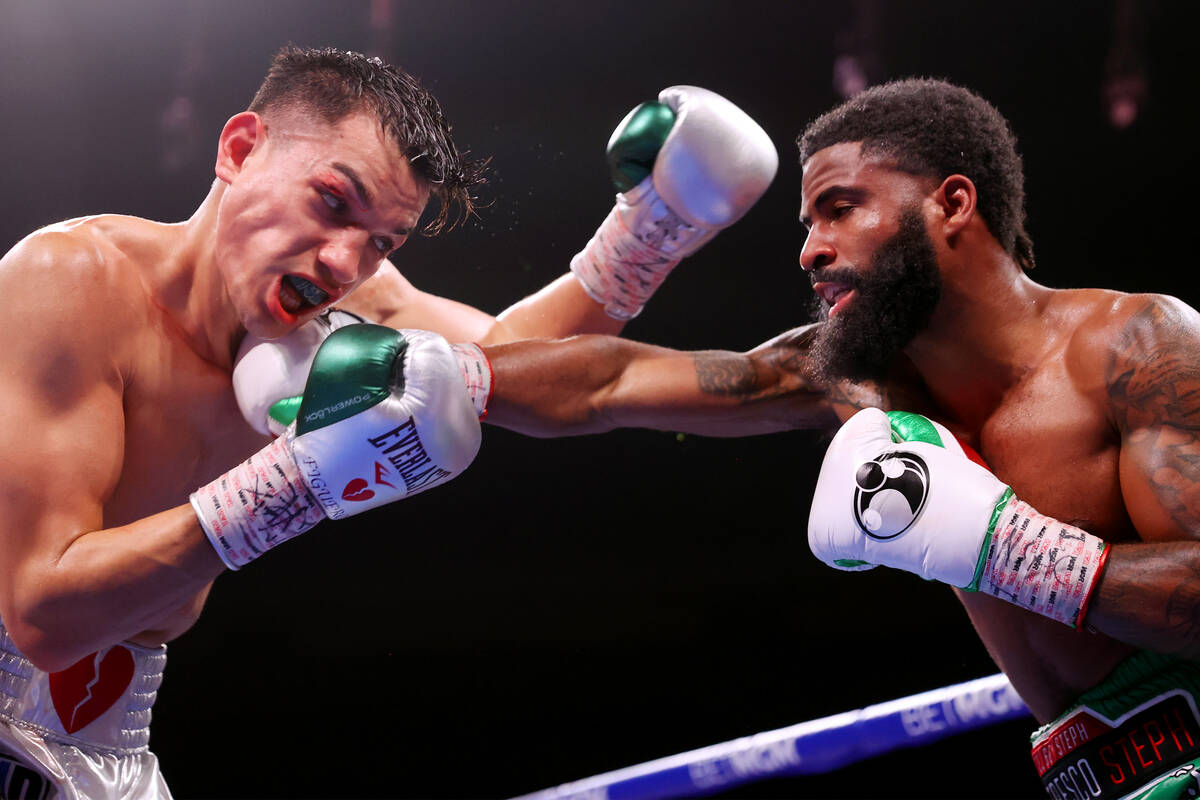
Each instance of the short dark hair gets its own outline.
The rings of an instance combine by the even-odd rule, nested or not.
[[[863,153],[887,155],[903,171],[940,180],[952,174],[964,174],[977,186],[979,211],[992,235],[1024,269],[1034,267],[1033,244],[1025,229],[1024,180],[1022,160],[1016,149],[1016,139],[1007,121],[993,105],[969,90],[940,80],[919,78],[895,81],[871,87],[811,122],[797,141],[802,166],[815,152],[842,142],[862,142]]]
[[[436,99],[403,69],[359,53],[328,48],[312,49],[287,45],[275,55],[267,75],[247,109],[257,113],[296,110],[312,113],[331,125],[357,111],[365,110],[375,114],[385,132],[395,141],[419,178],[427,183],[440,205],[438,215],[424,228],[424,234],[432,236],[475,212],[474,189],[486,182],[486,161],[472,160],[458,150],[451,138],[451,129]]]

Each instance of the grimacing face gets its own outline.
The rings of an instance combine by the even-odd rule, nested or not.
[[[429,188],[417,179],[406,159],[371,115],[358,112],[332,125],[291,115],[261,125],[244,158],[229,174],[218,214],[216,256],[229,298],[246,329],[266,339],[280,336],[318,314],[367,280],[416,227],[429,197]]]

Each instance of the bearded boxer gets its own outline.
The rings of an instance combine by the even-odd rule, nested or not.
[[[1177,298],[1094,289],[1054,290],[1032,281],[1033,248],[1024,226],[1023,170],[1010,127],[995,108],[967,90],[938,81],[910,80],[875,87],[815,120],[798,140],[803,171],[802,221],[808,232],[799,261],[813,283],[822,319],[743,354],[677,352],[607,337],[585,336],[562,342],[518,342],[481,348],[494,380],[487,421],[538,436],[581,434],[632,426],[728,436],[810,427],[840,428],[826,454],[810,511],[809,543],[818,558],[837,569],[900,568],[953,586],[980,637],[1043,726],[1034,736],[1034,765],[1052,797],[1185,796],[1200,748],[1200,625],[1200,489],[1200,316]]]
[[[642,307],[673,266],[747,211],[774,176],[776,154],[762,129],[724,98],[694,87],[674,87],[630,114],[609,140],[610,161],[623,183],[615,208],[561,279],[496,316],[416,290],[387,260],[417,228],[431,194],[440,201],[430,234],[469,213],[482,168],[457,151],[437,102],[402,70],[350,52],[288,48],[278,55],[249,109],[229,119],[217,140],[216,181],[191,218],[175,225],[108,214],[62,222],[29,235],[0,261],[0,291],[22,318],[21,333],[4,350],[0,549],[0,677],[0,794],[7,797],[162,798],[170,795],[148,746],[150,712],[165,661],[165,644],[194,624],[217,574],[239,568],[327,518],[336,519],[436,486],[467,468],[479,444],[478,413],[462,377],[475,352],[451,348],[444,337],[483,342],[588,331],[615,332]],[[234,354],[246,331],[271,340],[316,319],[335,302],[388,326],[357,326],[315,360],[297,422],[280,438],[268,441],[241,422],[230,381]]]

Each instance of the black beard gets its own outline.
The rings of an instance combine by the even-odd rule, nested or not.
[[[858,272],[844,274],[844,280],[856,290],[857,296],[833,318],[829,318],[830,305],[817,295],[814,305],[816,319],[824,322],[814,340],[810,352],[811,365],[824,380],[848,379],[852,381],[881,380],[886,376],[896,356],[928,323],[941,295],[941,283],[935,250],[916,208],[903,212],[897,232],[878,247],[868,268]],[[829,271],[829,279],[843,283],[841,271]]]

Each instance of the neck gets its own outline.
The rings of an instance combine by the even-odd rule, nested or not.
[[[1049,344],[1037,326],[1053,291],[1034,282],[1002,251],[943,270],[943,294],[929,327],[904,348],[940,409],[952,419],[977,432],[1011,388],[1030,369]]]
[[[244,330],[228,299],[221,273],[216,262],[215,243],[218,210],[225,185],[218,180],[214,183],[205,199],[189,219],[178,227],[179,233],[172,245],[171,251],[156,268],[156,298],[168,317],[202,358],[224,369],[231,369],[235,350]]]

